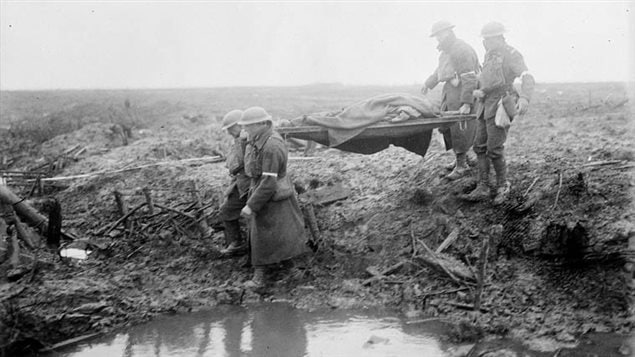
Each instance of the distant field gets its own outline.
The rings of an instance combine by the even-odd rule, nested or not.
[[[0,126],[26,119],[37,120],[54,116],[77,120],[100,121],[107,121],[112,117],[112,113],[123,108],[126,99],[145,125],[157,124],[181,118],[184,115],[194,115],[201,114],[210,118],[219,117],[229,110],[257,105],[265,107],[274,117],[289,118],[308,113],[338,109],[358,100],[379,94],[394,92],[419,93],[419,86],[346,86],[334,84],[291,87],[242,87],[198,89],[77,90],[19,91],[0,91]],[[565,115],[572,110],[582,110],[606,102],[617,104],[627,97],[626,83],[551,83],[537,85],[532,107],[533,114]],[[438,99],[440,92],[440,85],[430,96]]]

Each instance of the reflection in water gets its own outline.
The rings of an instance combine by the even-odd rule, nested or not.
[[[307,342],[306,331],[303,324],[298,315],[298,311],[286,304],[269,304],[260,307],[253,311],[253,318],[251,323],[252,341],[252,348],[251,355],[256,356],[278,356],[283,357],[290,356],[304,356],[306,352]]]
[[[233,357],[241,356],[241,350],[242,342],[245,338],[243,336],[243,332],[247,325],[247,321],[248,317],[246,311],[240,310],[230,314],[224,319],[223,324],[225,333],[224,340],[224,351],[226,356]],[[199,355],[203,357],[203,354]]]
[[[283,356],[344,356],[361,355],[365,357],[380,356],[444,356],[440,344],[434,337],[443,332],[443,326],[406,326],[400,319],[367,314],[361,315],[339,310],[313,313],[300,311],[282,303],[271,303],[248,308],[230,306],[218,308],[213,311],[164,317],[143,325],[131,328],[127,332],[81,344],[55,355],[68,356],[113,356],[134,357],[167,356]]]

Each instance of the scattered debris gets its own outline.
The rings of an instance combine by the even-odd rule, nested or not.
[[[2,170],[24,173],[24,187],[8,176],[0,188],[0,201],[7,204],[8,217],[0,207],[1,228],[0,255],[4,258],[16,240],[19,248],[17,269],[3,261],[1,273],[17,280],[0,293],[0,327],[0,335],[14,346],[52,345],[67,338],[137,323],[164,313],[187,311],[216,305],[286,299],[301,307],[358,308],[380,306],[402,309],[411,317],[473,322],[457,328],[464,336],[503,335],[511,330],[517,336],[557,336],[567,339],[593,330],[624,334],[630,327],[628,300],[632,295],[624,280],[635,255],[627,248],[631,235],[624,223],[632,220],[631,173],[627,104],[616,113],[597,115],[605,107],[580,115],[580,93],[568,85],[557,99],[537,96],[527,117],[509,134],[515,146],[509,157],[509,179],[513,183],[509,204],[494,208],[489,202],[467,203],[455,198],[460,187],[473,184],[471,177],[455,184],[439,179],[451,157],[438,142],[432,142],[425,159],[394,146],[373,155],[355,155],[331,149],[317,149],[311,158],[294,159],[289,169],[298,185],[307,225],[317,250],[296,264],[303,275],[296,280],[280,279],[261,294],[247,293],[240,287],[252,272],[241,259],[222,258],[217,249],[223,245],[222,223],[217,213],[228,178],[220,153],[229,142],[216,122],[203,127],[180,120],[183,108],[152,118],[158,125],[137,130],[126,146],[109,130],[111,123],[88,123],[80,130],[58,136],[39,148],[14,141],[8,151],[0,142]],[[41,247],[51,222],[50,211],[22,198],[53,193],[63,211],[60,242],[63,250],[72,238],[78,249],[93,252],[83,261],[61,258],[59,251]],[[327,110],[334,110],[374,89],[359,89],[359,93],[320,97]],[[31,249],[10,219],[14,212],[36,236]],[[293,117],[307,103],[271,108],[278,116]],[[128,211],[118,209],[112,192],[118,191]],[[479,260],[479,251],[488,237],[489,253]],[[23,287],[23,291],[7,301],[5,293]],[[493,235],[491,227],[500,225],[500,237]],[[50,176],[51,161],[60,169]],[[473,299],[480,288],[480,302]],[[539,146],[534,138],[544,138]],[[209,114],[220,110],[210,107]]]
[[[373,335],[369,337],[369,339],[363,344],[363,348],[370,348],[378,344],[388,344],[390,339],[382,337],[374,335]]]
[[[458,239],[459,235],[459,230],[460,229],[456,228],[452,230],[452,231],[446,238],[439,246],[436,250],[435,253],[442,253],[445,249],[449,247]]]
[[[402,261],[387,268],[380,272],[376,267],[369,267],[365,270],[372,275],[372,277],[363,281],[361,285],[368,285],[374,282],[379,281],[389,275],[395,272],[406,264],[406,261]]]

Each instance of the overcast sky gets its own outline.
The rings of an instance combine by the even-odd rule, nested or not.
[[[431,24],[445,18],[456,25],[455,33],[475,47],[482,62],[484,52],[479,35],[480,28],[487,22],[497,20],[507,25],[507,42],[522,53],[530,70],[539,82],[634,81],[635,49],[634,7],[631,2],[450,2],[269,2],[265,3],[112,1],[108,2],[46,2],[2,1],[0,11],[0,89],[209,87],[226,86],[299,85],[320,82],[340,82],[346,84],[420,84],[435,68],[438,56],[435,40],[428,37]]]

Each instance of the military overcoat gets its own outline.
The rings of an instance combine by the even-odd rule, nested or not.
[[[285,178],[287,174],[288,151],[285,142],[279,134],[269,129],[250,140],[246,148],[245,161],[245,172],[251,179],[251,188],[247,204],[253,212],[249,225],[251,252],[251,263],[255,266],[272,264],[298,256],[308,250],[306,243],[307,239],[303,217],[294,192],[285,198],[274,200],[274,196],[279,186],[278,181]]]

